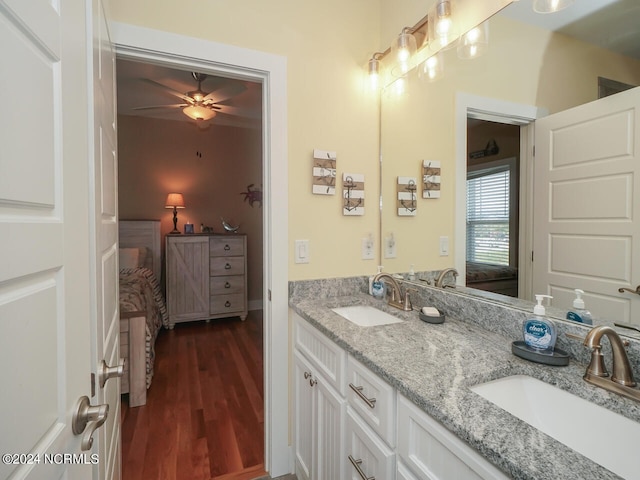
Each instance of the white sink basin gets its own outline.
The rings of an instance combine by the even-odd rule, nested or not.
[[[637,442],[640,437],[640,424],[600,406],[532,377],[521,375],[514,375],[471,387],[471,390],[529,424],[611,471],[624,478],[637,478],[638,473],[637,452]]]
[[[402,320],[396,317],[374,307],[361,305],[353,306],[334,308],[332,310],[348,320],[360,326],[367,327],[398,323],[402,322]]]

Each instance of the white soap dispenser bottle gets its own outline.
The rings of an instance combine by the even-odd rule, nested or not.
[[[523,329],[524,341],[528,348],[538,353],[548,355],[553,355],[555,345],[557,337],[557,333],[555,324],[545,316],[545,308],[542,304],[543,298],[554,298],[548,295],[537,294],[535,296],[537,303],[533,310],[533,316],[524,321]]]
[[[585,303],[582,297],[584,291],[580,289],[575,289],[576,297],[573,302],[573,309],[568,312],[566,318],[570,320],[585,324],[592,325],[593,323],[592,316],[590,312],[585,308]]]

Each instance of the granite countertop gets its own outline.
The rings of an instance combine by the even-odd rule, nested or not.
[[[521,359],[511,354],[511,341],[500,335],[484,330],[475,325],[448,317],[444,324],[429,324],[419,320],[417,311],[403,312],[364,294],[318,299],[291,299],[290,305],[292,309],[352,355],[382,377],[391,385],[510,476],[517,479],[545,480],[570,479],[590,480],[621,478],[469,390],[470,386],[514,374],[530,375],[640,422],[640,407],[637,403],[588,384],[582,380],[586,366],[572,362],[566,367],[546,366]],[[372,327],[359,327],[334,312],[330,308],[350,305],[373,305],[407,321],[401,323]],[[595,425],[593,436],[599,435]]]

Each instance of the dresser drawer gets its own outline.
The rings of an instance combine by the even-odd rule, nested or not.
[[[236,275],[234,276],[219,276],[210,278],[210,295],[220,295],[244,293],[245,289],[245,279],[244,275]]]
[[[242,256],[245,254],[244,249],[244,237],[231,237],[227,238],[223,237],[210,237],[210,256]]]
[[[368,368],[351,356],[348,356],[347,365],[347,393],[348,403],[373,430],[393,448],[396,442],[396,398],[395,389],[388,384]]]
[[[215,295],[210,297],[210,315],[239,312],[243,311],[245,307],[243,294],[232,294],[230,295]]]
[[[210,257],[210,276],[243,275],[245,272],[245,261],[244,257]]]

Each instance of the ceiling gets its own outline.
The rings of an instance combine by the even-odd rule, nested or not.
[[[194,78],[191,71],[180,70],[157,65],[126,60],[118,59],[116,68],[117,76],[117,109],[119,115],[130,115],[169,120],[185,121],[195,124],[196,122],[182,113],[182,108],[176,105],[184,105],[185,101],[179,97],[198,89],[198,83]],[[261,83],[210,75],[201,82],[201,90],[206,93],[219,92],[221,100],[215,104],[220,108],[215,117],[207,122],[204,126],[210,124],[249,128],[261,128],[262,106],[262,87]],[[157,107],[161,108],[136,109],[142,107]],[[234,94],[228,97],[229,91]]]
[[[500,12],[500,14],[517,20],[571,36],[583,41],[635,58],[640,59],[640,0],[575,0],[574,4],[563,10],[552,14],[539,14],[533,11],[532,0],[520,0],[514,2]]]

